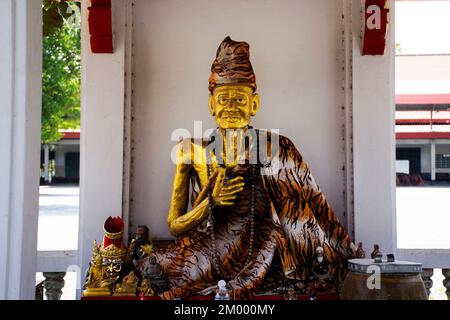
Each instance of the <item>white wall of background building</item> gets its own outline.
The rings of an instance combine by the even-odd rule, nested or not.
[[[417,139],[415,140],[410,140],[406,142],[401,140],[397,144],[397,148],[419,148],[421,153],[421,172],[430,174],[431,170],[431,140],[423,140]],[[448,144],[448,140],[441,140],[438,139],[434,140],[435,146],[435,154],[450,155],[450,145]],[[436,168],[436,173],[450,173],[450,168]]]
[[[66,141],[62,140],[58,145],[55,151],[55,176],[58,177],[65,177],[66,173],[66,154],[69,153],[79,153],[80,151],[80,146],[78,141]]]

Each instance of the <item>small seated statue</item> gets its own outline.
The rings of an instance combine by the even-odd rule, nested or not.
[[[366,254],[366,253],[363,247],[363,243],[359,241],[358,246],[356,253],[356,258],[365,258]]]
[[[316,256],[313,262],[311,270],[310,283],[308,284],[310,297],[316,297],[319,292],[336,293],[334,289],[336,287],[332,280],[332,277],[330,277],[330,271],[328,262],[324,254],[324,249],[320,246],[316,248]]]
[[[316,256],[314,260],[312,268],[312,272],[315,276],[320,277],[322,277],[329,274],[328,262],[327,261],[325,257],[324,258],[323,248],[319,246],[319,247],[316,248]]]
[[[338,285],[346,274],[347,260],[353,256],[356,248],[317,184],[306,162],[291,140],[274,132],[254,129],[250,126],[251,118],[257,114],[260,103],[256,83],[256,78],[250,61],[249,46],[246,42],[238,42],[226,37],[218,48],[209,79],[209,110],[218,126],[211,136],[201,141],[186,139],[177,144],[177,161],[168,217],[169,231],[179,239],[176,246],[155,251],[154,255],[170,285],[170,289],[160,295],[164,299],[173,299],[175,292],[181,292],[183,297],[196,294],[213,294],[218,280],[225,279],[233,289],[233,298],[251,298],[260,288],[283,287],[290,282],[308,281],[311,263],[316,255],[316,248],[321,247],[323,256],[328,265],[329,276]]]
[[[144,278],[139,289],[141,295],[144,296],[154,296],[155,294],[154,290],[152,288],[150,279],[146,278]]]
[[[290,286],[287,290],[286,292],[287,294],[285,298],[287,300],[297,300],[297,298],[295,288],[294,286]]]
[[[224,280],[220,280],[218,283],[218,288],[215,296],[215,300],[230,300],[230,298],[228,290],[226,287],[226,283]]]
[[[141,273],[143,278],[148,280],[152,282],[152,287],[156,293],[160,293],[164,291],[168,290],[168,284],[163,272],[161,265],[158,263],[155,255],[151,255],[143,259],[143,260],[140,266]]]
[[[128,275],[123,278],[121,283],[117,284],[115,289],[114,292],[114,296],[132,296],[136,295],[136,294],[138,287],[139,278],[136,275],[134,271],[131,271]]]
[[[374,248],[371,254],[371,258],[374,259],[375,259],[381,255],[382,255],[381,250],[380,252],[379,246],[378,244],[374,244]]]
[[[109,286],[109,282],[105,280],[107,280],[107,276],[106,267],[102,265],[103,259],[101,254],[100,249],[95,240],[94,239],[93,248],[93,253],[91,259],[87,277],[86,278],[86,282],[84,287],[83,296],[98,296],[109,295],[111,294]]]

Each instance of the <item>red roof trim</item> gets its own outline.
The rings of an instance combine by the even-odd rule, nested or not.
[[[401,133],[396,133],[396,139],[450,139],[450,132],[399,132]]]
[[[80,132],[64,132],[64,135],[62,139],[80,139]]]
[[[394,56],[399,57],[414,57],[431,56],[450,56],[450,53],[429,53],[411,54],[406,54],[398,53]]]
[[[396,124],[399,125],[420,125],[424,124],[429,125],[431,120],[431,119],[396,119]],[[450,124],[450,119],[432,119],[432,125],[433,124]]]
[[[395,104],[450,104],[450,94],[399,94],[395,96]]]

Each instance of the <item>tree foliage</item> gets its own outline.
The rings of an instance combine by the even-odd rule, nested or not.
[[[43,16],[44,20],[43,31],[43,55],[42,90],[42,110],[41,143],[45,144],[58,141],[63,136],[58,130],[65,129],[79,129],[80,120],[80,71],[81,67],[80,54],[80,45],[81,41],[80,30],[80,15],[78,5],[54,0],[44,0],[43,5]]]

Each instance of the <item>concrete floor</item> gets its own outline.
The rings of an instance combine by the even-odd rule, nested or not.
[[[42,251],[65,250],[77,250],[78,244],[78,226],[79,204],[79,187],[76,185],[70,185],[66,186],[40,186],[39,209],[38,238],[38,250]]]
[[[397,199],[397,236],[398,247],[408,249],[412,248],[417,249],[450,249],[450,235],[448,231],[450,224],[450,186],[428,186],[424,187],[397,187],[396,197]]]

